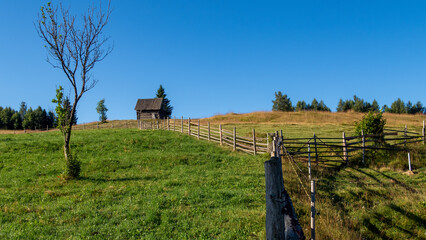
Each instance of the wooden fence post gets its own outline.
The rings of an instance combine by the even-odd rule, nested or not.
[[[181,133],[183,133],[183,115],[181,118]]]
[[[362,151],[363,149],[362,154],[362,163],[365,164],[365,138],[364,134],[363,129],[361,129],[362,139]]]
[[[208,141],[210,141],[210,133],[211,135],[210,130],[210,122],[208,122]]]
[[[233,133],[233,151],[236,151],[236,129],[234,126]]]
[[[342,144],[343,150],[344,159],[347,163],[348,161],[348,156],[347,147],[346,143],[345,132],[342,132],[342,142],[343,140]]]
[[[253,127],[253,154],[256,155],[257,154],[256,149],[256,141],[255,130]]]
[[[173,127],[173,131],[176,131],[176,115],[174,118]]]
[[[97,122],[97,127],[99,130],[99,122]]]
[[[407,139],[406,140],[407,136],[407,125],[405,125],[404,132],[404,147],[406,147]]]
[[[267,152],[270,152],[269,145],[269,135],[267,132],[266,136],[267,142]]]
[[[290,197],[284,187],[283,180],[281,157],[270,157],[272,158],[264,163],[265,173],[266,201],[266,239],[305,239],[303,231],[298,222]]]
[[[410,152],[409,150],[408,153],[408,159],[409,171],[412,171],[411,163]]]
[[[190,137],[191,133],[191,120],[192,119],[188,118],[188,134]]]
[[[200,120],[198,120],[198,126],[197,137],[199,141],[200,138]]]
[[[425,143],[425,121],[423,120],[422,136],[423,138],[423,146]]]
[[[309,180],[313,179],[312,178],[311,165],[311,158],[310,149],[310,145],[308,142],[308,168]]]
[[[319,164],[319,160],[317,146],[316,136],[314,132],[314,144],[315,150],[316,164],[318,165]]]
[[[168,116],[167,121],[167,130],[170,131],[170,119]]]
[[[311,240],[315,240],[315,216],[316,212],[315,205],[315,180],[311,180]]]
[[[111,128],[114,128],[113,121],[111,121]]]
[[[47,131],[49,131],[49,126],[47,124]]]
[[[222,134],[222,126],[220,123],[219,128],[220,145],[222,146],[223,145]]]

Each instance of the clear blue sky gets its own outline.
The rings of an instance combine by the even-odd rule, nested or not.
[[[252,1],[246,0],[236,1],[218,0],[212,1],[112,0],[114,11],[105,32],[111,36],[115,49],[107,58],[96,66],[93,72],[99,84],[84,95],[78,108],[79,122],[97,121],[96,102],[105,97],[109,119],[135,119],[134,108],[137,98],[153,98],[160,84],[164,86],[174,108],[173,116],[207,117],[215,114],[232,112],[241,113],[271,109],[275,91],[281,91],[289,96],[294,104],[299,100],[310,102],[313,98],[322,99],[334,111],[340,97],[347,100],[355,94],[369,102],[376,98],[380,105],[390,104],[399,97],[403,100],[420,101],[426,105],[426,1]],[[54,109],[51,99],[55,96],[56,86],[63,85],[68,93],[70,88],[62,71],[53,68],[45,61],[47,54],[33,24],[44,1],[36,0],[8,1],[1,0],[0,8],[0,106],[9,106],[18,109],[20,101],[25,101],[33,108],[39,105],[48,109]],[[79,15],[92,1],[63,1],[65,6],[71,6],[71,11]]]

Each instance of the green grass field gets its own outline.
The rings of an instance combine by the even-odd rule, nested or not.
[[[83,238],[110,239],[264,239],[265,203],[263,163],[269,156],[253,156],[238,152],[234,153],[228,149],[178,133],[165,131],[141,131],[134,129],[103,129],[75,131],[72,140],[72,150],[78,153],[78,157],[82,162],[81,180],[65,181],[60,177],[64,167],[62,152],[62,140],[59,132],[14,135],[10,134],[0,135],[0,239],[79,239]],[[399,171],[386,168],[361,168],[354,166],[337,169],[314,168],[315,176],[321,180],[318,184],[317,206],[319,213],[317,217],[317,239],[424,239],[426,231],[426,180],[424,164],[417,163],[419,167],[411,177]],[[292,199],[305,234],[309,237],[309,201],[290,166],[284,162],[284,183]],[[425,151],[421,146],[419,152]]]

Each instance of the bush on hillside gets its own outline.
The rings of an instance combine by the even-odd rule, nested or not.
[[[379,139],[383,139],[383,136],[382,136],[386,122],[386,119],[383,118],[383,114],[380,112],[376,113],[371,111],[364,115],[360,122],[359,120],[355,125],[355,134],[357,135],[361,135],[361,131],[363,131],[364,135],[374,134],[375,135],[382,135],[377,138]]]

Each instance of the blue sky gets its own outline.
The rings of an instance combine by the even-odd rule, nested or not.
[[[178,1],[146,0],[142,1],[112,0],[114,10],[106,30],[114,46],[114,51],[94,68],[93,75],[100,81],[95,88],[85,94],[79,103],[78,112],[79,122],[97,121],[96,102],[105,97],[109,119],[135,119],[134,108],[137,98],[153,98],[160,84],[164,86],[174,108],[173,116],[206,117],[216,114],[232,112],[241,113],[271,109],[275,91],[281,91],[289,96],[294,104],[299,100],[310,102],[314,98],[321,99],[334,111],[340,98],[349,99],[355,94],[368,101],[377,100],[380,105],[390,104],[399,97],[403,100],[420,101],[426,105],[426,9],[426,1],[228,1],[222,0]],[[0,106],[9,106],[18,109],[20,101],[25,101],[33,108],[39,105],[48,109],[54,109],[51,99],[55,96],[55,88],[61,84],[69,94],[70,88],[62,71],[53,68],[45,61],[47,54],[33,24],[45,0],[0,1]],[[62,4],[71,7],[71,11],[80,16],[92,2],[98,5],[99,1],[67,0]]]

